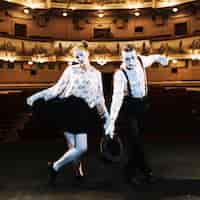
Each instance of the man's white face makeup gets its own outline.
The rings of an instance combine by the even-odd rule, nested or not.
[[[76,51],[75,49],[75,58],[78,63],[82,65],[87,63],[88,57],[88,53],[86,51],[77,49]]]
[[[136,52],[134,49],[133,51],[129,51],[129,52],[122,51],[122,60],[124,64],[125,64],[127,68],[134,68],[136,64]]]

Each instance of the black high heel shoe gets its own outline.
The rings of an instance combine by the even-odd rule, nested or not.
[[[53,162],[48,162],[48,166],[49,176],[48,184],[51,186],[55,186],[56,178],[58,174],[58,173],[53,167]]]

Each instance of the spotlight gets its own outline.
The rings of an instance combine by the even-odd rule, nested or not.
[[[178,8],[177,7],[173,7],[175,8],[172,8],[172,11],[175,12],[173,13],[178,12]]]
[[[177,62],[176,58],[175,60],[174,58],[172,61],[173,64],[176,64]]]
[[[29,14],[30,12],[29,8],[24,8],[24,12],[25,14]]]
[[[34,63],[32,61],[28,61],[28,64],[31,65]]]
[[[99,12],[101,13],[98,13],[98,17],[103,18],[104,17],[104,13],[103,12]]]
[[[96,62],[100,65],[102,66],[106,64],[107,64],[107,60],[103,59],[98,59]]]
[[[134,11],[134,15],[137,17],[140,16],[140,12],[136,11],[135,13]]]
[[[62,16],[66,17],[68,14],[65,10],[63,13],[62,11]]]

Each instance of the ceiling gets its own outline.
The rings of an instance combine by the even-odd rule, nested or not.
[[[198,5],[200,3],[199,0],[2,0],[4,3],[7,2],[24,6],[24,7],[28,7],[38,9],[43,9],[58,8],[65,9],[88,10],[109,9],[124,9],[145,8],[159,8],[175,6],[186,3],[193,2],[193,3]]]

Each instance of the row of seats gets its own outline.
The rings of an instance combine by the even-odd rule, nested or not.
[[[144,134],[148,136],[155,135],[159,137],[166,136],[170,136],[177,135],[181,137],[183,135],[193,136],[197,136],[200,128],[199,124],[200,116],[200,93],[196,92],[187,92],[184,88],[166,89],[159,87],[150,87],[149,89],[150,103],[151,105],[148,111],[144,120]],[[46,138],[48,135],[48,138],[60,137],[63,134],[53,130],[39,130],[35,128],[30,119],[30,111],[25,103],[26,97],[33,93],[34,91],[27,90],[19,94],[0,95],[1,110],[0,108],[0,130],[10,119],[10,123],[17,120],[14,118],[20,114],[24,121],[24,126],[19,128],[16,127],[18,134],[19,138],[23,139],[28,138]],[[124,119],[120,125],[119,130],[122,132],[126,131],[126,120]],[[105,96],[110,100],[109,96]],[[7,119],[7,122],[4,121]]]

